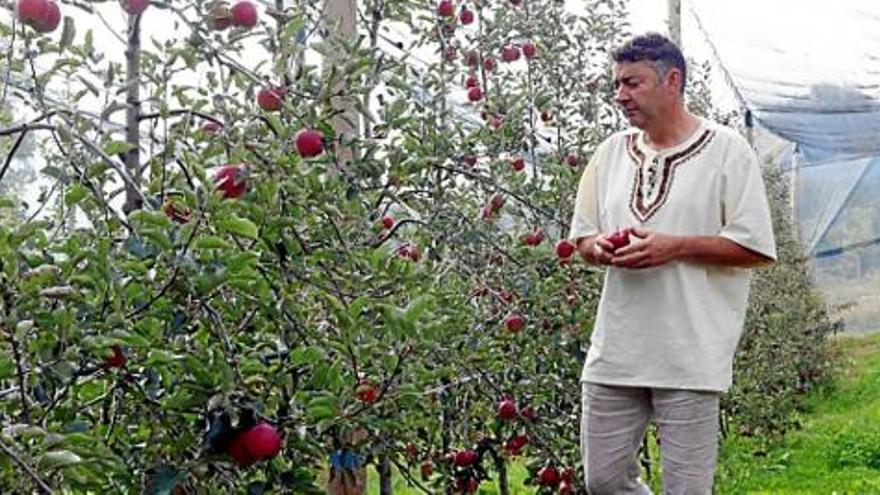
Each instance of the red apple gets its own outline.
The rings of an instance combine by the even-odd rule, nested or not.
[[[505,318],[505,324],[506,330],[512,333],[516,333],[522,330],[524,326],[524,319],[520,314],[512,313]]]
[[[126,363],[127,359],[120,346],[118,345],[113,345],[111,349],[113,354],[104,358],[103,365],[104,368],[122,368]]]
[[[479,481],[475,478],[469,476],[464,478],[457,478],[454,484],[453,491],[456,493],[462,493],[467,494],[474,493],[478,490],[479,486]]]
[[[561,474],[561,481],[572,483],[576,476],[576,470],[570,467],[564,469]]]
[[[320,131],[313,129],[302,129],[297,134],[295,138],[295,143],[298,154],[303,158],[312,158],[322,154],[324,150],[323,143],[323,135]]]
[[[542,242],[544,237],[544,233],[542,229],[538,229],[533,232],[528,234],[524,239],[525,244],[531,246],[537,246]]]
[[[500,419],[504,421],[508,421],[512,420],[516,418],[518,413],[517,408],[515,401],[509,399],[505,399],[499,403],[497,410],[497,415]]]
[[[521,410],[520,415],[522,418],[532,422],[537,419],[537,413],[532,406],[527,406]]]
[[[42,21],[46,16],[48,5],[48,0],[19,0],[16,6],[16,14],[20,22],[33,27]]]
[[[52,0],[48,0],[46,4],[46,9],[44,17],[35,23],[34,28],[41,33],[46,33],[54,31],[58,26],[61,20],[60,8],[56,2]]]
[[[520,52],[519,48],[515,45],[505,45],[502,49],[501,53],[501,57],[504,62],[512,62],[518,60],[520,57]]]
[[[563,480],[559,484],[557,493],[560,495],[571,495],[574,493],[573,482]]]
[[[461,12],[459,16],[460,20],[463,25],[468,25],[472,23],[475,19],[473,11],[469,10],[465,8]]]
[[[543,122],[548,122],[552,120],[553,118],[553,114],[551,110],[543,110],[540,115]]]
[[[538,480],[541,485],[546,486],[556,486],[559,482],[559,475],[557,470],[552,466],[544,466],[538,473]]]
[[[631,231],[630,227],[625,229],[621,229],[606,237],[606,238],[614,247],[615,250],[626,246],[630,244],[630,235]]]
[[[507,440],[504,447],[506,452],[510,455],[518,455],[522,453],[522,449],[529,443],[529,438],[525,435],[516,435]]]
[[[475,52],[471,51],[466,54],[466,64],[471,67],[475,67],[478,65],[479,59],[478,54]]]
[[[258,461],[269,459],[276,456],[280,452],[282,444],[281,438],[275,427],[265,422],[261,422],[235,436],[229,446],[228,452],[239,465],[246,466]]]
[[[510,3],[515,6],[519,6],[521,4],[522,0],[510,0]]]
[[[572,153],[569,153],[565,158],[566,163],[571,167],[577,167],[579,163],[579,160],[578,156]]]
[[[227,451],[236,463],[241,466],[248,466],[255,461],[250,455],[244,441],[239,439],[244,435],[240,434],[229,443]]]
[[[421,474],[423,478],[429,478],[433,474],[434,468],[433,464],[430,460],[426,460],[421,463],[420,468]]]
[[[471,88],[478,87],[478,80],[475,75],[471,75],[469,76],[468,76],[465,82],[465,87],[467,88]]]
[[[383,228],[387,229],[391,229],[394,225],[394,220],[392,216],[384,216],[381,221]]]
[[[406,457],[408,462],[411,463],[415,460],[418,454],[418,450],[417,446],[413,443],[408,443],[406,446]]]
[[[475,166],[477,162],[477,157],[474,155],[465,155],[463,158],[463,162],[467,165],[471,167]]]
[[[513,170],[517,172],[522,171],[525,167],[524,159],[521,157],[517,157],[511,161],[511,166]]]
[[[238,165],[228,165],[220,168],[215,175],[214,180],[218,190],[222,190],[224,198],[237,198],[243,196],[247,190],[247,182],[241,177],[242,171],[242,166]]]
[[[437,10],[438,15],[442,17],[454,17],[454,8],[453,4],[451,0],[441,0],[438,5]]]
[[[479,455],[473,450],[469,449],[465,449],[459,451],[455,453],[453,459],[453,463],[457,466],[469,466],[475,463],[479,460]]]
[[[356,389],[356,394],[359,400],[365,403],[370,404],[375,403],[378,398],[378,392],[376,388],[368,378],[362,378],[359,383]]]
[[[490,200],[490,206],[491,210],[496,211],[500,210],[506,202],[505,197],[499,193],[494,193]]]
[[[569,258],[574,253],[575,249],[575,245],[566,239],[561,239],[556,245],[555,249],[556,253],[559,258],[564,260]]]
[[[522,52],[524,56],[528,59],[534,58],[537,53],[537,48],[535,44],[529,41],[522,44]]]
[[[494,70],[495,66],[495,63],[493,59],[488,57],[484,59],[483,64],[485,70],[490,72]]]
[[[124,11],[130,15],[138,15],[144,12],[144,11],[150,4],[150,0],[120,0],[121,5]]]
[[[443,54],[444,60],[451,61],[455,60],[458,50],[457,46],[450,44],[444,49]]]
[[[257,11],[255,6],[251,2],[244,0],[234,4],[230,10],[232,20],[232,24],[239,27],[252,28],[257,25]]]
[[[284,88],[280,87],[264,87],[259,90],[257,96],[257,103],[260,108],[266,111],[279,111],[282,107],[282,101],[286,92]]]
[[[482,90],[478,87],[473,87],[468,90],[468,100],[471,102],[477,102],[482,99]]]
[[[211,121],[206,121],[201,125],[201,130],[206,133],[215,134],[219,133],[223,131],[223,125],[217,122]]]
[[[404,244],[397,248],[396,253],[401,257],[409,259],[414,262],[418,262],[421,257],[421,251],[417,245],[411,244]]]

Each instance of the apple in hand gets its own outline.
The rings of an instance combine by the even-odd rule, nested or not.
[[[605,238],[614,246],[615,250],[626,246],[630,244],[630,235],[632,232],[632,228],[627,228],[623,229],[620,229]]]

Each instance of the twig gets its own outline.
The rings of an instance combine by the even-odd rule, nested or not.
[[[43,493],[50,494],[54,493],[50,486],[47,484],[31,466],[18,456],[16,452],[4,442],[0,438],[0,448],[11,458],[24,469],[24,470],[34,481]]]

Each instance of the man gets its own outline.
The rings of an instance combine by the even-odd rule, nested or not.
[[[658,425],[665,494],[711,494],[717,453],[719,395],[731,385],[733,356],[742,330],[749,284],[749,268],[775,261],[776,253],[770,215],[760,168],[751,147],[734,131],[689,113],[683,101],[687,70],[679,47],[660,34],[648,34],[634,37],[614,52],[615,99],[634,128],[612,135],[597,148],[579,183],[570,235],[586,263],[607,267],[603,290],[582,376],[582,446],[588,494],[651,493],[638,477],[637,450],[650,418]],[[613,232],[628,227],[630,245],[614,248],[624,239],[608,239]]]

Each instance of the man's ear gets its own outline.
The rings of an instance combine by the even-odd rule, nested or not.
[[[679,92],[682,84],[682,73],[678,68],[672,67],[668,69],[664,79],[667,85],[668,85],[677,92]]]

